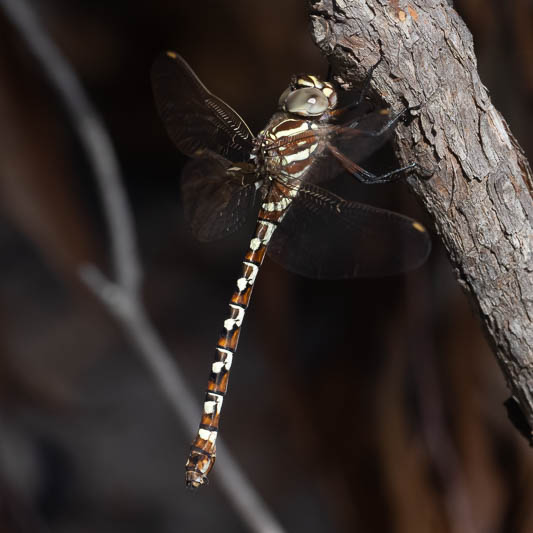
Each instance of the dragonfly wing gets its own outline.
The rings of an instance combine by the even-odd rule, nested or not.
[[[379,131],[391,120],[387,109],[373,112],[357,117],[342,117],[350,119],[342,125],[331,124],[320,127],[320,135],[340,153],[346,159],[358,163],[363,162],[389,140],[394,128],[390,128],[378,135]],[[324,157],[330,155],[326,149],[323,156],[317,159],[306,175],[306,181],[312,183],[323,183],[333,179],[348,169],[339,159],[334,157]],[[351,173],[357,175],[356,171]]]
[[[253,148],[253,136],[243,119],[226,103],[214,95],[206,88],[183,58],[174,52],[168,52],[158,57],[152,68],[151,77],[156,106],[169,135],[181,152],[190,157],[201,157],[205,149],[218,153],[234,161],[246,161]]]
[[[391,120],[390,109],[382,109],[364,115],[358,118],[355,118],[344,124],[334,127],[332,142],[343,154],[356,163],[362,162],[385,144],[390,139],[394,130],[395,123],[381,132]]]
[[[409,218],[399,214],[358,203],[346,201],[332,193],[312,184],[300,183],[299,191],[273,236],[268,251],[270,257],[289,270],[307,277],[323,279],[341,279],[357,277],[376,277],[399,274],[416,268],[424,262],[430,252],[431,244],[428,234],[422,225]]]
[[[201,241],[210,241],[222,238],[234,232],[243,225],[254,205],[261,183],[258,179],[253,165],[242,163],[234,163],[216,154],[205,151],[203,159],[193,159],[187,163],[183,171],[181,186],[185,217],[189,224],[195,237]]]

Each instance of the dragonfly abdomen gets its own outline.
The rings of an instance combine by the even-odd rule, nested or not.
[[[227,390],[229,374],[238,343],[242,324],[249,304],[256,277],[265,255],[268,244],[288,205],[278,209],[265,210],[265,206],[269,206],[277,202],[272,200],[275,195],[269,193],[260,211],[256,228],[243,262],[241,275],[237,281],[237,287],[229,302],[230,313],[224,324],[215,349],[215,358],[210,372],[200,425],[186,464],[186,485],[191,488],[197,488],[207,482],[207,477],[214,465],[216,456],[216,440],[218,433],[222,403]]]

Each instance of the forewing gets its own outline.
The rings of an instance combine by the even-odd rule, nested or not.
[[[234,232],[242,226],[253,209],[254,204],[260,184],[255,173],[255,169],[252,165],[244,163],[232,163],[226,159],[216,154],[207,152],[202,159],[193,159],[187,163],[183,171],[181,185],[184,210],[185,217],[191,228],[194,236],[201,241],[210,241],[222,238]]]
[[[334,128],[331,142],[348,158],[357,163],[363,162],[389,140],[394,130],[394,124],[381,132],[391,120],[390,109],[380,109],[351,120]]]
[[[242,118],[230,106],[214,95],[206,88],[183,58],[174,52],[167,52],[159,57],[153,65],[151,76],[154,95],[157,108],[169,135],[180,151],[190,157],[202,157],[203,151],[208,150],[218,153],[234,161],[246,161],[253,147],[253,136]]]
[[[358,164],[363,162],[389,140],[394,128],[392,127],[381,133],[382,128],[391,120],[387,109],[358,116],[352,116],[346,121],[341,124],[324,124],[319,131],[319,135],[338,150],[346,159]],[[322,183],[331,180],[348,169],[325,148],[320,156],[310,169],[306,176],[306,181],[313,183]]]
[[[354,202],[349,202],[317,186],[307,183],[300,183],[300,189],[283,220],[274,234],[268,250],[270,257],[289,270],[307,277],[323,279],[341,279],[357,277],[378,277],[398,274],[419,267],[426,259],[432,246],[429,237],[423,226],[411,219],[396,213]]]

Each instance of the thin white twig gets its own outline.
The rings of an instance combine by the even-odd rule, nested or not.
[[[98,184],[110,232],[112,258],[115,277],[118,283],[129,290],[138,290],[141,274],[134,234],[132,217],[127,205],[126,195],[120,193],[120,175],[119,166],[111,141],[103,124],[98,115],[88,100],[78,79],[62,54],[43,29],[33,11],[25,0],[2,0],[1,4],[12,22],[18,29],[34,55],[45,68],[45,72],[54,87],[59,93],[67,109],[84,148]]]
[[[88,99],[73,70],[42,27],[26,0],[0,0],[0,4],[12,23],[19,31],[31,51],[40,62],[51,83],[61,95],[90,162],[98,185],[110,234],[115,281],[108,280],[95,265],[86,265],[79,270],[81,278],[101,300],[121,324],[152,374],[155,381],[179,420],[188,431],[194,430],[200,410],[193,397],[177,364],[162,342],[146,314],[139,293],[142,274],[135,236],[133,221],[120,175],[119,165],[106,129]],[[243,521],[251,531],[259,533],[284,533],[283,529],[247,479],[226,447],[218,441],[219,459],[215,473],[221,488]]]

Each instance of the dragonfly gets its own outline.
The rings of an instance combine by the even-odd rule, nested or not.
[[[217,341],[208,381],[199,428],[190,450],[185,469],[186,486],[195,489],[208,483],[208,476],[214,465],[222,404],[227,392],[229,376],[244,319],[259,270],[266,255],[296,274],[319,279],[340,279],[394,275],[419,267],[427,258],[431,246],[427,230],[418,222],[400,214],[341,198],[323,186],[344,171],[366,184],[391,182],[418,168],[417,162],[378,176],[366,170],[358,164],[383,144],[394,127],[410,108],[394,115],[387,110],[375,110],[366,103],[365,86],[353,103],[343,107],[339,105],[339,92],[331,82],[309,74],[295,75],[279,99],[276,111],[263,130],[254,136],[245,122],[232,107],[210,92],[181,55],[170,51],[160,55],[153,65],[151,76],[156,107],[170,137],[180,151],[190,158],[182,173],[181,190],[185,216],[195,237],[201,241],[214,241],[235,232],[254,215],[256,226],[242,262],[242,269],[229,303],[229,312]]]

